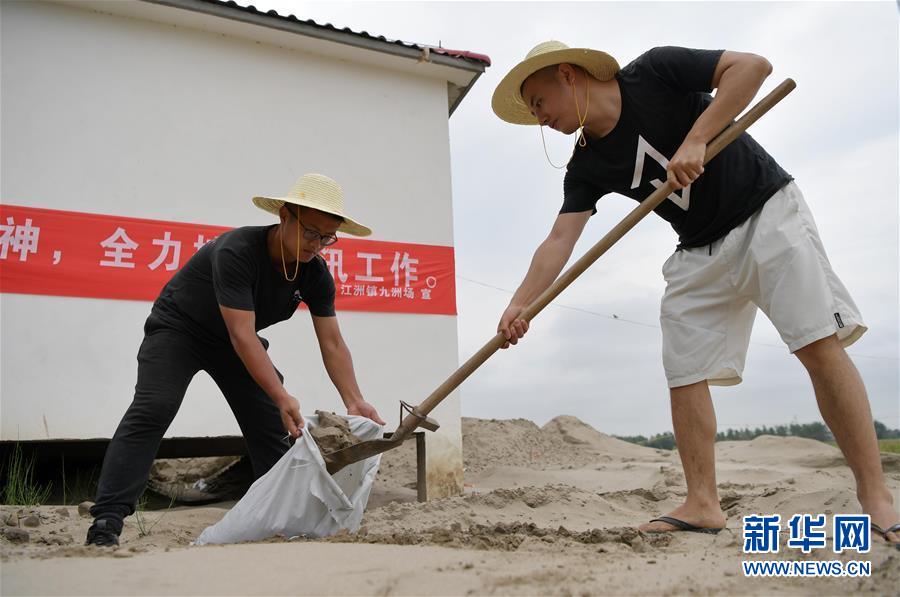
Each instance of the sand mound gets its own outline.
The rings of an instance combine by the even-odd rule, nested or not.
[[[205,527],[218,521],[233,503],[221,502],[214,506],[202,507],[193,506],[169,508],[165,510],[141,511],[125,519],[125,526],[120,539],[122,547],[116,550],[82,546],[86,533],[92,521],[90,515],[80,515],[77,506],[36,506],[28,507],[3,505],[0,509],[3,521],[0,533],[4,538],[0,545],[0,557],[6,560],[12,557],[19,557],[43,559],[66,557],[132,557],[138,554],[187,547]],[[28,518],[34,519],[29,524]]]
[[[584,449],[567,441],[556,432],[543,430],[531,421],[523,419],[513,419],[509,420],[462,418],[464,465],[467,473],[477,473],[489,467],[499,465],[528,467],[540,469],[544,467],[573,464],[577,465],[590,463],[596,456],[591,449]]]
[[[900,473],[900,454],[882,452],[881,455],[882,466],[885,473]]]
[[[647,497],[646,492],[638,490],[603,493],[581,489],[565,484],[503,488],[489,491],[433,500],[425,503],[410,502],[406,503],[391,502],[379,508],[368,508],[363,522],[366,532],[381,536],[402,532],[406,534],[424,533],[435,528],[449,529],[457,525],[465,527],[531,523],[541,528],[555,528],[563,526],[574,532],[585,532],[600,526],[626,526],[637,517],[657,506],[656,501],[665,498]]]
[[[192,483],[202,478],[207,478],[234,464],[240,458],[232,455],[223,457],[209,457],[193,458],[159,459],[155,460],[151,469],[151,480],[161,483]]]
[[[368,504],[367,509],[372,510],[392,502],[413,502],[417,500],[416,483],[416,462],[415,439],[409,439],[400,446],[382,454],[378,472]]]
[[[852,476],[834,447],[807,439],[776,437],[717,444],[719,493],[728,528],[718,535],[641,533],[634,527],[679,505],[687,494],[677,454],[629,444],[598,432],[575,417],[557,417],[541,428],[529,421],[462,419],[466,494],[419,503],[415,499],[415,441],[385,453],[360,531],[319,540],[275,538],[251,544],[187,548],[188,542],[221,518],[230,504],[144,512],[143,524],[129,516],[119,550],[81,547],[90,520],[73,507],[1,507],[0,558],[3,564],[3,594],[94,594],[97,578],[114,578],[117,594],[290,594],[301,588],[307,593],[376,594],[806,594],[812,590],[809,579],[761,579],[742,576],[741,516],[776,512],[785,520],[795,513],[858,513]],[[816,591],[827,594],[885,593],[900,582],[896,551],[873,537],[872,551],[861,558],[852,552],[837,556],[829,549],[791,559],[832,560],[862,559],[872,562],[872,577],[818,579]],[[899,456],[884,455],[889,486],[900,501]],[[299,585],[286,581],[283,572],[300,561],[317,572]],[[157,475],[169,482],[177,464],[199,475],[191,461],[158,467]],[[221,573],[198,577],[194,572],[211,566]]]
[[[566,415],[556,417],[543,426],[542,431],[554,434],[570,444],[592,449],[601,454],[617,458],[632,458],[653,460],[657,457],[668,457],[671,452],[641,446],[624,441],[602,433],[586,423],[575,417]]]
[[[717,442],[716,447],[717,460],[735,461],[750,465],[763,466],[784,465],[817,469],[841,467],[846,466],[843,456],[837,448],[816,440],[794,437],[770,436],[766,435],[747,441]]]
[[[238,499],[245,493],[253,479],[252,468],[249,458],[231,456],[227,457],[214,457],[167,459],[159,459],[154,462],[148,482],[148,487],[156,493],[180,503],[191,504],[199,504]]]
[[[404,545],[438,545],[446,547],[504,551],[535,551],[527,549],[530,541],[542,549],[553,548],[571,550],[580,546],[596,546],[591,551],[604,553],[610,551],[643,552],[670,545],[671,535],[643,535],[632,527],[625,527],[572,531],[563,526],[552,528],[541,527],[532,522],[516,522],[483,525],[454,523],[447,528],[437,526],[421,531],[403,531],[387,533],[372,533],[367,530],[356,535],[344,534],[327,538],[325,542],[344,543],[366,543]],[[608,548],[595,548],[603,544],[613,544]]]

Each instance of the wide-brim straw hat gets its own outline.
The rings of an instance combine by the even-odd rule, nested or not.
[[[611,80],[620,69],[616,60],[605,52],[584,48],[571,48],[558,41],[548,41],[539,44],[530,50],[524,59],[511,69],[495,89],[492,100],[492,108],[496,115],[503,120],[514,124],[533,125],[540,123],[532,114],[521,94],[521,86],[528,77],[543,68],[562,63],[570,63],[581,67],[591,75],[601,81]]]
[[[252,201],[258,207],[273,214],[278,215],[281,207],[286,203],[311,208],[343,218],[343,221],[337,230],[355,236],[367,236],[371,234],[372,230],[348,216],[344,209],[343,191],[339,184],[331,178],[320,174],[310,173],[300,177],[286,196],[279,197],[259,196],[253,197]]]

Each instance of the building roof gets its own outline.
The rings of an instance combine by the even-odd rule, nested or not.
[[[363,31],[359,32],[346,28],[340,28],[328,23],[322,24],[309,19],[301,19],[292,14],[283,15],[274,10],[262,11],[252,5],[242,6],[232,0],[141,0],[146,3],[174,7],[265,27],[399,57],[464,71],[466,76],[448,78],[448,110],[450,116],[491,61],[486,54],[393,40]]]
[[[200,0],[208,3],[228,6],[251,14],[262,15],[275,19],[291,22],[301,22],[319,29],[343,33],[367,39],[414,49],[418,51],[429,49],[431,52],[482,64],[486,67],[491,65],[491,60],[488,55],[462,50],[455,50],[441,47],[389,39],[384,36],[371,34],[366,31],[357,32],[347,27],[340,28],[330,23],[321,24],[311,19],[301,19],[292,14],[283,15],[274,10],[264,11],[259,10],[253,5],[242,6],[233,0]]]

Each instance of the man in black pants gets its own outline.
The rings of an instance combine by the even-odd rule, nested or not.
[[[280,217],[278,225],[240,228],[222,234],[199,250],[161,291],[144,326],[145,336],[138,353],[138,377],[133,401],[119,425],[106,452],[86,545],[117,546],[125,516],[131,515],[146,484],[159,444],[178,410],[191,379],[200,370],[206,371],[220,388],[241,427],[256,478],[268,471],[290,447],[284,432],[297,439],[304,424],[298,400],[286,391],[282,377],[267,355],[268,342],[256,332],[293,315],[302,300],[308,306],[325,366],[350,415],[360,415],[384,425],[375,408],[364,400],[355,377],[351,355],[341,335],[334,309],[335,283],[318,251],[336,242],[338,231],[357,236],[371,235],[371,230],[345,215],[341,188],[334,180],[318,174],[306,174],[299,179],[287,197],[254,197],[253,204]]]

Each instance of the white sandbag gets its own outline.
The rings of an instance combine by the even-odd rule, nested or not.
[[[242,499],[216,524],[206,528],[194,543],[198,545],[260,540],[280,534],[287,537],[304,536],[316,538],[331,535],[344,528],[353,533],[358,530],[374,481],[380,461],[380,455],[347,466],[333,476],[329,475],[318,446],[305,430],[289,451],[263,476],[252,485]],[[363,441],[382,437],[383,428],[367,418],[359,416],[347,416],[350,431]],[[305,416],[307,429],[318,425],[318,416]]]

